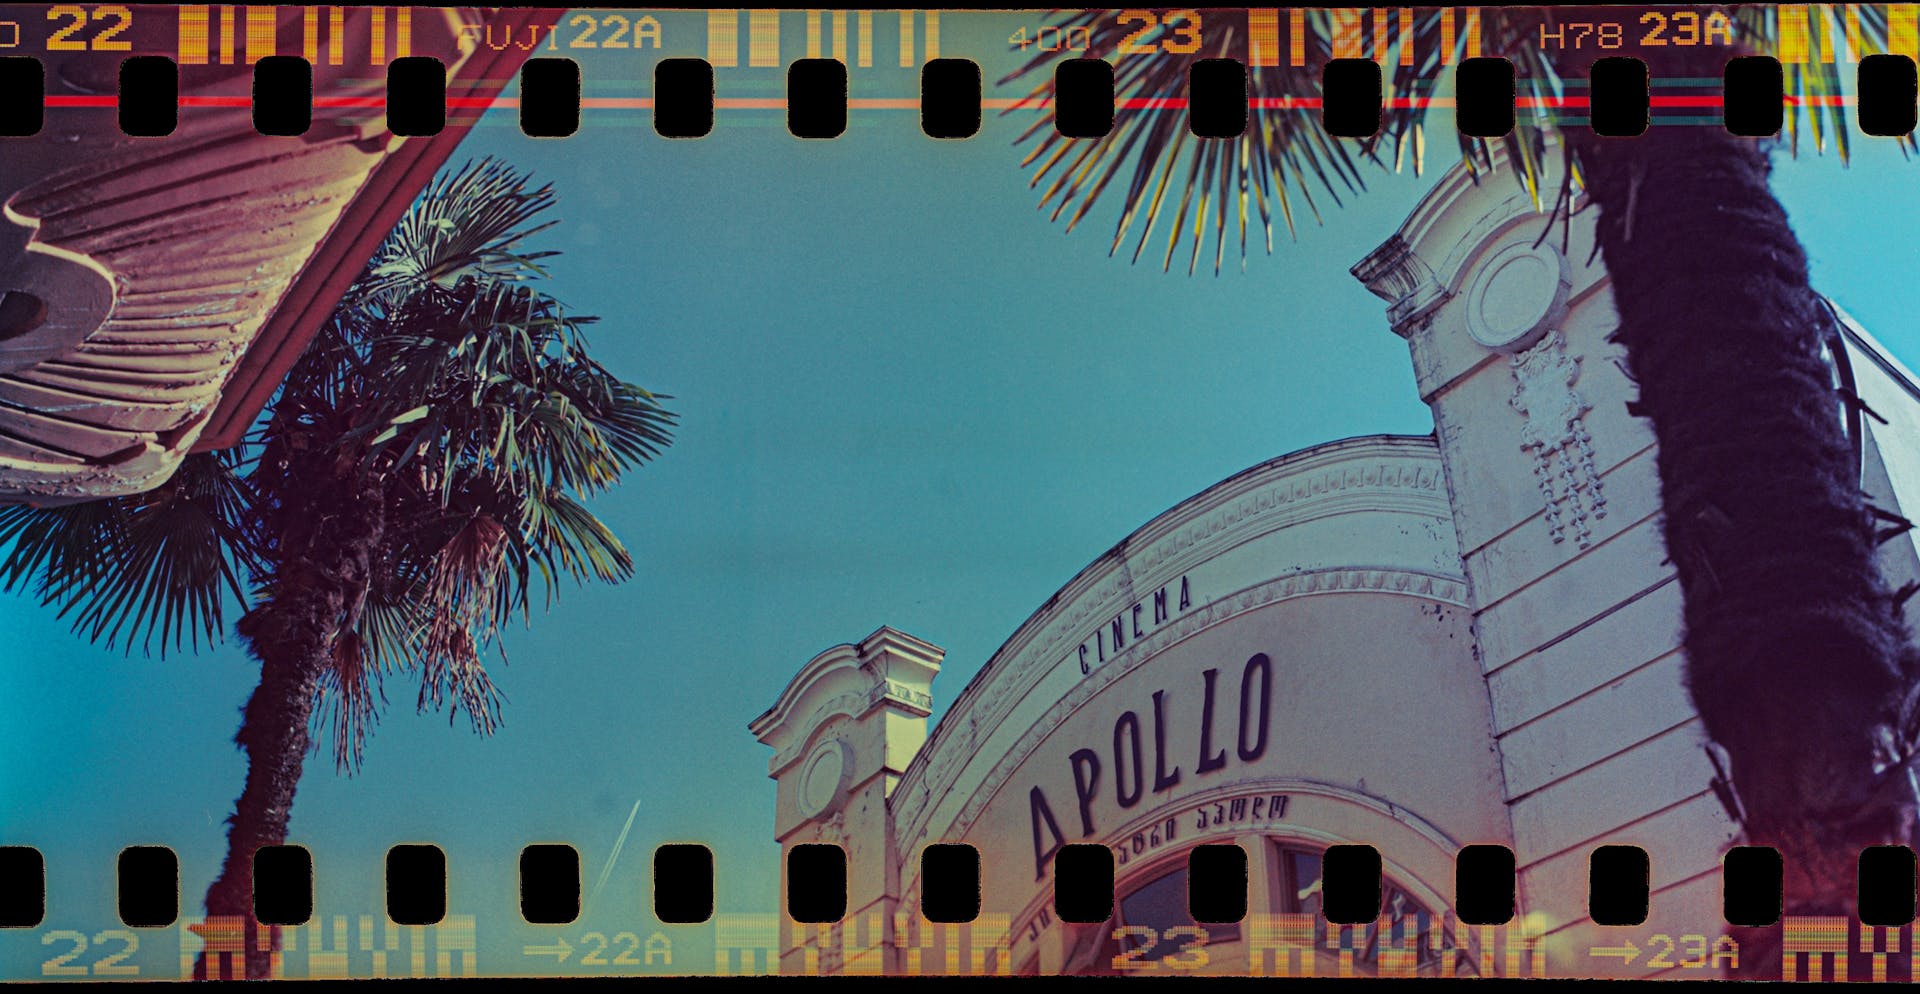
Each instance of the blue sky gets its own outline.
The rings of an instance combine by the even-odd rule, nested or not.
[[[455,876],[449,910],[482,916],[482,970],[534,969],[518,948],[556,933],[513,925],[516,853],[530,841],[575,843],[590,889],[634,803],[640,812],[607,888],[567,933],[651,930],[645,872],[655,844],[699,840],[716,849],[721,911],[777,908],[769,755],[745,727],[815,652],[890,624],[948,649],[935,701],[948,702],[1016,625],[1090,560],[1158,512],[1247,466],[1300,447],[1355,434],[1429,431],[1403,344],[1347,268],[1390,233],[1432,179],[1377,174],[1367,195],[1237,270],[1191,277],[1108,258],[1110,209],[1070,235],[1039,212],[1011,141],[1026,119],[988,114],[984,134],[960,143],[924,139],[912,111],[856,111],[842,140],[807,144],[784,135],[779,112],[721,110],[713,136],[689,143],[658,139],[639,112],[589,112],[581,135],[556,142],[522,138],[510,113],[491,115],[454,158],[494,154],[556,185],[561,223],[540,244],[561,250],[548,291],[602,320],[590,337],[601,360],[624,377],[669,395],[683,422],[673,447],[595,507],[633,549],[639,572],[626,585],[569,590],[555,610],[508,634],[509,665],[493,674],[508,698],[503,729],[487,740],[411,707],[413,688],[397,681],[359,776],[337,777],[324,754],[310,762],[293,815],[293,838],[316,853],[319,914],[378,914],[380,854],[394,843],[433,840],[447,847]],[[183,861],[183,905],[191,915],[224,850],[224,823],[244,770],[231,738],[258,669],[233,645],[166,661],[91,648],[26,597],[0,598],[0,640],[15,647],[0,668],[0,842],[42,846],[53,879],[45,929],[0,936],[0,975],[38,977],[46,928],[113,928],[111,854],[133,843],[173,845]],[[1917,172],[1885,141],[1861,137],[1850,171],[1829,156],[1781,162],[1775,185],[1814,261],[1815,281],[1910,365],[1920,360],[1910,294]],[[997,79],[1015,15],[945,15],[944,54],[978,56]],[[642,92],[656,52],[580,52],[590,94]],[[882,64],[854,74],[855,96],[910,96],[916,75]],[[662,15],[667,55],[703,55],[703,17]],[[779,69],[723,70],[722,96],[777,96]],[[134,957],[146,975],[170,975],[179,944],[163,934]],[[703,929],[679,929],[676,965],[699,966]]]

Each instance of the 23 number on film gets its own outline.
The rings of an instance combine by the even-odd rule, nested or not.
[[[1184,9],[1168,11],[1163,16],[1147,10],[1124,10],[1115,15],[1120,24],[1139,25],[1121,40],[1117,50],[1119,55],[1141,55],[1164,51],[1168,54],[1193,54],[1201,48],[1201,19],[1198,12]],[[1014,48],[1024,51],[1033,46],[1042,51],[1088,51],[1091,46],[1090,27],[1082,25],[1062,29],[1057,26],[1042,26],[1029,39],[1027,27],[1023,25],[1007,40]],[[1165,28],[1157,46],[1141,41],[1157,27]]]

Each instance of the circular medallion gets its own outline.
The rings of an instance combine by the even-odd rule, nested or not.
[[[851,750],[843,740],[831,739],[818,745],[804,762],[799,782],[797,800],[802,815],[810,819],[830,815],[841,806],[851,770]]]
[[[1534,345],[1565,315],[1571,286],[1570,268],[1565,258],[1552,246],[1521,241],[1497,251],[1483,263],[1466,296],[1466,322],[1469,335],[1479,344],[1500,352],[1518,352]]]

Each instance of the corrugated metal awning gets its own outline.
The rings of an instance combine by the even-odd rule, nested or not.
[[[316,110],[312,127],[299,138],[257,135],[244,99],[217,106],[183,102],[177,130],[162,139],[122,136],[114,108],[50,106],[40,135],[0,141],[0,501],[56,503],[145,490],[165,480],[188,451],[230,445],[242,436],[341,292],[467,130],[455,117],[437,137],[402,139],[389,134],[380,108]],[[491,47],[479,27],[491,23],[502,39],[555,21],[558,10],[411,8],[404,51],[388,8],[329,8],[341,17],[336,46],[313,59],[316,94],[381,96],[387,56],[432,55],[447,64],[450,96],[493,94],[529,53],[518,46]],[[120,60],[128,54],[178,54],[168,8],[136,9],[132,53],[58,52],[44,61],[48,96],[113,94]],[[251,93],[250,56],[272,52],[217,41],[205,64],[179,66],[182,97],[245,97]],[[273,11],[280,54],[300,54],[307,8],[211,8]]]

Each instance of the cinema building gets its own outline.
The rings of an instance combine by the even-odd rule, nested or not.
[[[1020,626],[929,729],[941,649],[889,627],[811,659],[751,730],[772,749],[780,843],[839,843],[848,857],[848,919],[833,928],[789,927],[783,935],[783,972],[953,972],[990,948],[1012,973],[1166,972],[1713,977],[1722,972],[1720,857],[1735,835],[1680,669],[1680,594],[1660,538],[1653,435],[1626,407],[1634,392],[1605,337],[1616,322],[1605,269],[1585,262],[1593,212],[1576,215],[1570,257],[1538,237],[1545,218],[1504,174],[1478,184],[1455,168],[1352,273],[1386,302],[1390,330],[1404,338],[1437,430],[1429,437],[1353,437],[1286,455],[1241,472],[1157,516],[1085,568]],[[1885,350],[1849,321],[1833,366],[1886,422],[1855,426],[1865,488],[1878,504],[1911,516],[1920,490],[1920,386]],[[983,914],[958,958],[936,956],[920,934],[921,851],[932,843],[968,843],[980,849]],[[1587,917],[1588,854],[1602,842],[1643,846],[1651,859],[1651,913],[1643,926],[1598,926]],[[1368,843],[1382,856],[1383,916],[1371,926],[1330,926],[1319,914],[1319,854],[1335,843]],[[1096,926],[1054,920],[1050,857],[1063,842],[1110,845],[1116,858],[1116,917]],[[1517,917],[1505,927],[1460,925],[1451,912],[1457,851],[1478,842],[1510,846],[1517,866]],[[1249,915],[1238,924],[1196,925],[1185,908],[1187,853],[1204,843],[1237,843],[1247,855]],[[1920,575],[1910,535],[1881,546],[1893,584]]]

